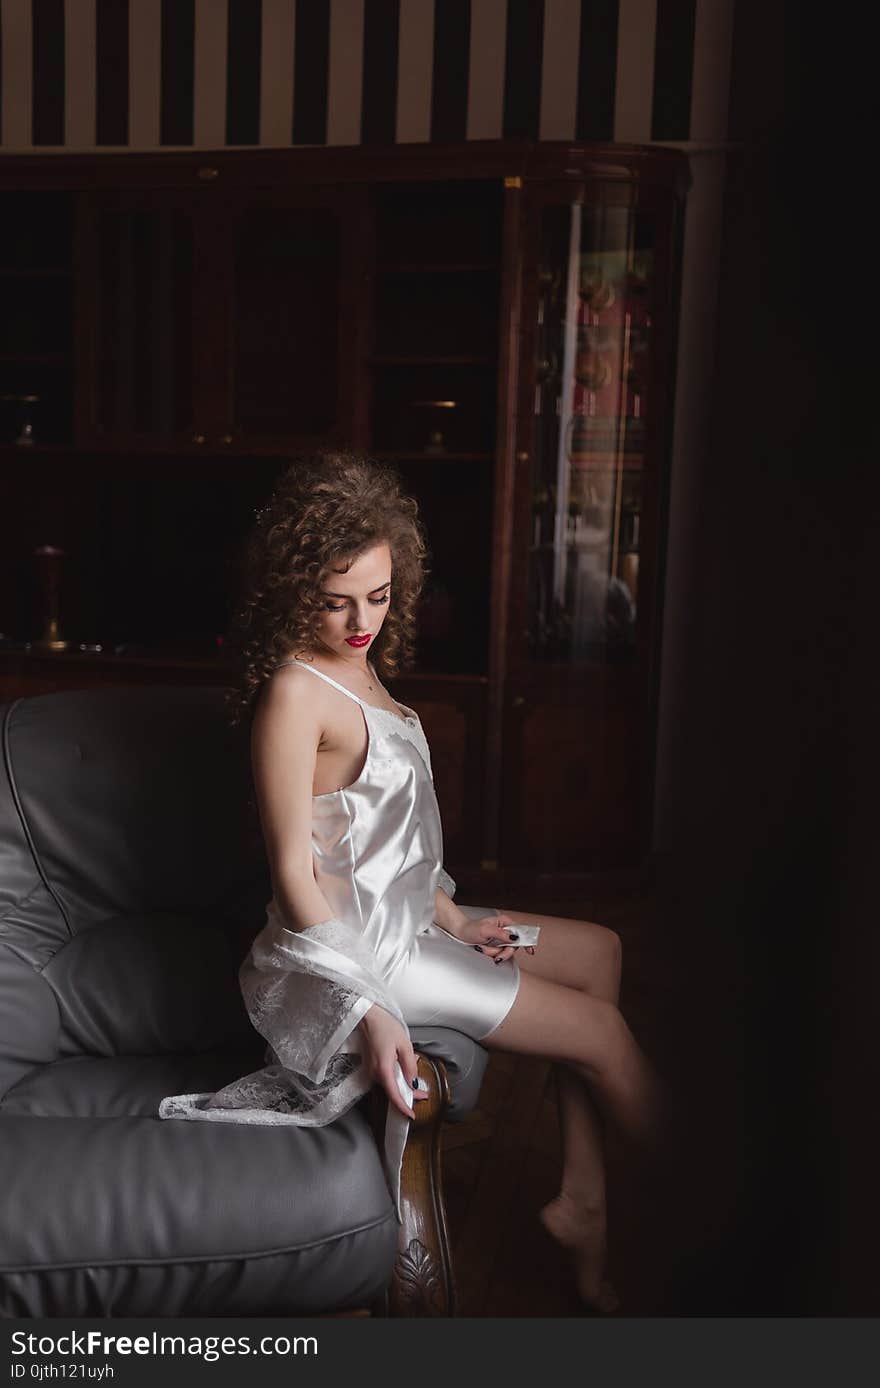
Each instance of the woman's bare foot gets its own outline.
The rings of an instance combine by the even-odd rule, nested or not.
[[[561,1245],[567,1248],[572,1256],[579,1295],[586,1306],[601,1314],[611,1314],[619,1308],[620,1301],[612,1285],[603,1276],[606,1252],[606,1223],[604,1211],[596,1212],[584,1209],[568,1196],[561,1194],[546,1205],[540,1213],[541,1220],[550,1235]]]

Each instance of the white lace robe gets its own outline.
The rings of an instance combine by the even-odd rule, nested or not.
[[[159,1117],[221,1122],[321,1126],[334,1120],[350,1109],[371,1087],[355,1028],[371,1005],[376,1002],[407,1028],[402,1014],[375,968],[374,957],[357,930],[334,918],[299,931],[288,930],[272,916],[239,970],[242,993],[252,1025],[270,1043],[270,1063],[214,1092],[164,1097],[159,1106]],[[409,1121],[389,1102],[385,1129],[384,1161],[389,1188],[400,1218],[400,1170]],[[412,1107],[412,1090],[401,1073],[398,1080],[403,1097]],[[455,892],[455,882],[443,871],[440,883]]]

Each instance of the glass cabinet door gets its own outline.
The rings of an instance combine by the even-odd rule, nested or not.
[[[652,215],[632,206],[546,205],[541,210],[535,337],[536,352],[532,462],[532,508],[528,566],[527,655],[533,661],[586,663],[629,662],[635,655],[640,606],[639,575],[650,393],[654,248]]]
[[[511,576],[500,822],[501,860],[551,872],[594,870],[637,862],[650,836],[653,730],[659,630],[658,574],[675,342],[673,305],[676,297],[679,194],[660,163],[632,177],[546,183],[529,191],[523,222],[522,337],[517,414],[513,565]],[[527,776],[531,794],[517,798],[517,787]]]

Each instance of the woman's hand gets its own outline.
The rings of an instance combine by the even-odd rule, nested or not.
[[[418,1074],[416,1055],[405,1029],[391,1014],[377,1004],[373,1004],[358,1024],[364,1040],[364,1059],[369,1077],[384,1088],[390,1102],[408,1118],[413,1117],[413,1111],[405,1102],[398,1087],[395,1065],[400,1064],[406,1084],[412,1089]],[[415,1090],[414,1099],[428,1099],[428,1093]]]
[[[511,917],[502,913],[496,916],[487,916],[474,920],[462,914],[460,921],[456,922],[454,933],[459,940],[472,946],[498,963],[509,959],[515,954],[515,948],[505,942],[509,940],[517,941],[517,924]],[[530,946],[525,948],[528,954],[534,954],[534,947]]]

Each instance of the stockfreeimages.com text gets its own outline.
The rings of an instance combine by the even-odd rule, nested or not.
[[[318,1354],[318,1344],[316,1336],[264,1336],[253,1343],[250,1336],[201,1336],[163,1335],[154,1330],[149,1334],[133,1336],[105,1334],[101,1331],[92,1330],[85,1332],[72,1331],[55,1336],[16,1331],[11,1336],[13,1356],[62,1354],[67,1355],[173,1355],[200,1357],[211,1363],[224,1356]]]

